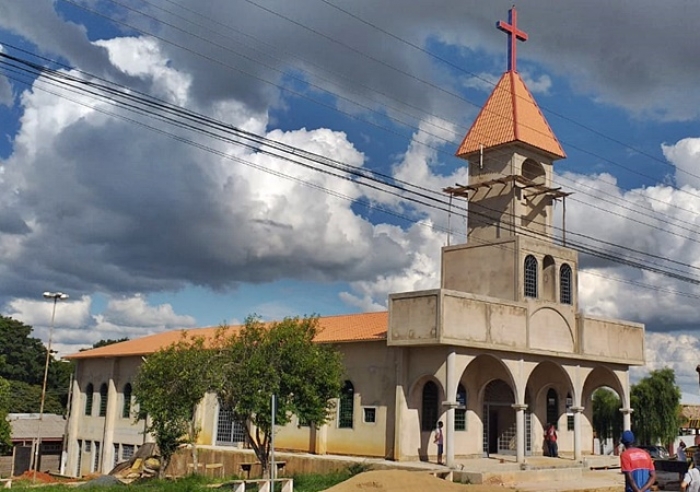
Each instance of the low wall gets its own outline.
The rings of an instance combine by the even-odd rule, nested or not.
[[[364,463],[371,464],[373,469],[399,469],[404,468],[399,463],[383,464],[372,459],[368,460],[354,457],[320,456],[307,454],[275,452],[275,462],[285,462],[284,468],[280,470],[279,476],[290,476],[298,474],[325,474],[344,470],[351,466],[358,466]],[[247,479],[246,474],[241,468],[241,464],[253,463],[250,474],[250,478],[258,478],[262,476],[262,471],[254,452],[248,449],[230,448],[230,449],[198,447],[198,463],[200,467],[200,472],[208,475],[228,477],[236,476]],[[192,472],[191,450],[181,448],[172,459],[166,474],[173,476],[183,476]],[[221,464],[223,468],[214,468],[201,472],[203,465],[212,465]],[[414,469],[408,466],[404,469]]]

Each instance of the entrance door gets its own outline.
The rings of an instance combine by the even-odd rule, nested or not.
[[[512,389],[504,380],[493,380],[485,387],[483,412],[482,416],[484,433],[483,438],[483,448],[484,454],[516,454],[515,441],[516,428],[515,419],[515,411],[512,407],[515,402]]]

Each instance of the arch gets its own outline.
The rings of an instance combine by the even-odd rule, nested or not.
[[[122,418],[131,418],[132,394],[132,387],[130,383],[126,383],[123,389],[123,398],[124,398],[122,410]]]
[[[93,411],[94,391],[94,387],[92,383],[88,383],[85,393],[86,393],[85,410],[84,412],[86,416],[91,416]]]
[[[542,164],[532,159],[526,159],[523,163],[521,173],[523,177],[528,179],[534,182],[534,183],[543,185],[546,184],[546,172]]]
[[[554,258],[550,255],[546,255],[543,259],[543,268],[541,292],[542,299],[548,301],[555,301],[556,287],[556,267]]]
[[[436,383],[430,380],[424,384],[422,391],[421,406],[421,431],[430,431],[435,428],[440,415],[439,402],[439,389]]]
[[[100,387],[100,393],[99,412],[99,416],[102,417],[106,416],[107,405],[108,395],[108,387],[106,383],[103,383]]]
[[[572,273],[572,269],[568,264],[564,263],[560,268],[559,279],[560,302],[564,304],[573,304]]]
[[[524,262],[524,297],[538,298],[538,260],[532,255],[526,255]]]
[[[629,394],[625,391],[622,383],[616,374],[611,370],[604,366],[596,366],[588,375],[585,380],[581,397],[581,404],[585,407],[590,407],[592,395],[597,388],[604,387],[608,387],[615,391],[619,395],[623,407],[629,408],[630,404]]]
[[[351,381],[346,380],[342,389],[339,400],[338,423],[338,428],[352,428],[354,419],[354,387]]]

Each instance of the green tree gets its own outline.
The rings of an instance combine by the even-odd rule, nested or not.
[[[38,413],[40,406],[41,393],[42,389],[40,385],[30,385],[21,381],[8,381],[10,385],[10,392],[12,396],[9,406],[9,413]],[[46,392],[44,412],[48,414],[63,414],[65,409],[59,396],[53,391]]]
[[[119,339],[102,339],[97,342],[95,342],[91,348],[84,348],[80,349],[81,352],[114,344],[130,340],[127,336]]]
[[[0,377],[0,453],[5,455],[12,446],[11,439],[11,429],[10,422],[7,420],[9,405],[11,398],[10,383],[4,378]]]
[[[12,398],[10,402],[9,412],[38,412],[40,408],[40,397],[46,361],[47,349],[39,339],[30,336],[32,332],[32,327],[8,317],[0,316],[0,376],[8,380],[12,386]],[[73,370],[73,363],[55,360],[52,355],[49,359],[49,369],[47,377],[47,402],[51,399],[55,399],[59,403],[58,407],[52,407],[50,413],[62,414],[65,410],[67,403],[67,398],[70,376]],[[16,392],[16,387],[21,390]]]
[[[600,388],[594,392],[592,401],[593,413],[593,427],[600,442],[602,453],[605,440],[611,438],[616,442],[623,430],[623,421],[621,411],[621,402],[619,397],[612,391],[606,388]]]
[[[188,338],[184,335],[180,341],[147,357],[141,366],[134,382],[133,394],[139,406],[139,418],[150,417],[150,424],[146,431],[153,433],[161,454],[161,466],[158,474],[162,476],[177,448],[182,444],[189,444],[192,450],[194,469],[197,470],[196,441],[199,431],[196,420],[196,410],[199,403],[211,386],[211,351],[204,348],[204,340],[200,338]]]
[[[271,429],[272,395],[276,395],[277,401],[275,416],[275,424],[284,425],[289,422],[292,414],[296,414],[301,421],[320,425],[328,421],[334,398],[340,394],[343,371],[341,355],[334,347],[313,342],[318,326],[318,318],[287,318],[280,322],[265,325],[256,317],[250,316],[240,331],[231,335],[222,329],[216,342],[216,370],[219,375],[217,391],[222,407],[231,411],[234,419],[244,424],[249,442],[265,472],[269,474],[269,462]]]
[[[633,429],[639,442],[645,444],[654,444],[661,443],[665,445],[676,439],[680,425],[680,405],[681,393],[675,381],[675,374],[672,368],[666,368],[653,371],[631,388],[631,404],[634,411],[632,415]]]
[[[46,354],[46,349],[39,339],[30,336],[32,332],[32,327],[12,318],[0,316],[0,353],[1,357],[0,364],[0,377],[10,380],[22,381],[32,385],[42,385]]]

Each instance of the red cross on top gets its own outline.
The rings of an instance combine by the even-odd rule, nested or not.
[[[508,22],[501,21],[497,22],[496,27],[500,30],[507,33],[508,37],[508,71],[517,71],[516,66],[516,62],[517,58],[516,53],[516,45],[518,40],[523,41],[527,41],[528,37],[527,33],[518,29],[517,26],[517,13],[514,5],[509,11]]]

